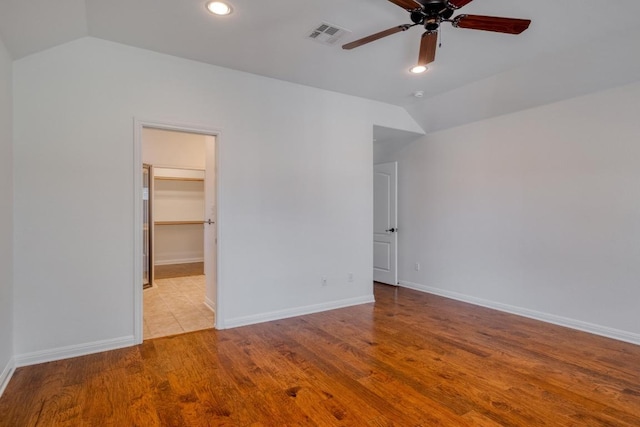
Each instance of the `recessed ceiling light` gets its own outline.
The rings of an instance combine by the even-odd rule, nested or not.
[[[220,1],[209,1],[206,5],[208,11],[216,15],[223,16],[228,15],[232,13],[232,8],[228,3]]]
[[[416,74],[425,73],[423,72],[427,71],[427,67],[423,65],[419,65],[412,67],[410,70],[411,73]]]

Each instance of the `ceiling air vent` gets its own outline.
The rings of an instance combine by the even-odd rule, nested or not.
[[[332,46],[333,45],[346,34],[350,32],[345,29],[326,23],[321,23],[308,34],[307,38],[308,38],[323,44]]]

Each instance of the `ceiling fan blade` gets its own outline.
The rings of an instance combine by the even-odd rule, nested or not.
[[[421,9],[422,5],[416,1],[414,0],[388,0],[395,4],[407,10],[411,11],[417,9]]]
[[[343,45],[342,48],[346,50],[349,50],[380,39],[399,32],[406,31],[414,25],[408,24],[398,26],[394,27],[388,29],[371,35]]]
[[[435,60],[436,51],[437,45],[438,33],[435,31],[431,32],[425,32],[422,36],[420,48],[419,57],[417,65],[425,66]]]
[[[531,22],[530,20],[486,16],[474,15],[459,15],[453,19],[452,24],[454,27],[496,32],[512,34],[520,34],[528,28]]]
[[[468,4],[474,0],[448,0],[447,2],[449,7],[453,9],[459,9],[464,6]]]

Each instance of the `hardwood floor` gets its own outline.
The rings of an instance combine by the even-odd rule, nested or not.
[[[405,289],[376,285],[376,303],[223,331],[209,330],[147,341],[141,346],[18,369],[0,402],[0,426],[317,426],[640,426],[640,347]]]
[[[177,264],[161,265],[156,265],[154,268],[154,280],[183,277],[204,275],[204,262],[198,262],[196,263]]]

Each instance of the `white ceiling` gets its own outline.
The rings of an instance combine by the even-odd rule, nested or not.
[[[91,36],[256,74],[404,106],[423,128],[432,130],[456,124],[433,120],[446,94],[467,86],[472,88],[497,76],[508,78],[508,73],[538,67],[544,75],[540,62],[563,61],[568,52],[583,50],[587,56],[591,45],[607,38],[607,45],[629,44],[628,31],[639,29],[640,0],[474,0],[461,11],[467,13],[532,19],[532,26],[521,35],[516,36],[453,28],[443,23],[442,46],[429,72],[419,76],[408,74],[408,68],[416,62],[421,30],[417,27],[350,51],[344,51],[338,46],[326,46],[306,39],[305,35],[323,21],[353,31],[339,45],[390,27],[409,22],[408,13],[386,0],[232,0],[235,12],[228,17],[218,18],[207,13],[202,0],[0,0],[0,35],[15,59],[85,36]],[[583,88],[562,94],[564,86],[560,83],[548,97],[540,97],[540,83],[521,95],[536,102],[513,102],[491,107],[496,112],[475,111],[462,122],[533,105],[553,99],[574,96],[589,89]],[[426,95],[419,100],[411,95],[419,89]],[[632,78],[626,75],[609,84],[618,84]],[[620,55],[638,56],[636,51]],[[632,40],[632,47],[637,48],[638,40]],[[526,78],[545,78],[537,74]]]

